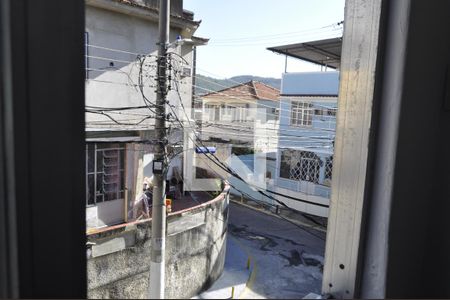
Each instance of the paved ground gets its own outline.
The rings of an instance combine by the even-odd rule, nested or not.
[[[309,293],[320,294],[322,277],[325,232],[305,227],[301,228],[271,215],[234,203],[230,203],[229,226],[225,267],[223,274],[209,290],[194,298],[200,299],[231,299],[232,287],[234,287],[234,298],[249,299],[278,298],[288,299],[293,298],[298,299],[307,296],[318,296]],[[247,261],[250,256],[250,269],[247,269]]]
[[[229,299],[234,292],[234,298],[238,298],[243,293],[246,288],[247,282],[249,281],[251,269],[247,268],[248,253],[240,246],[236,239],[229,235],[227,238],[227,244],[225,264],[224,270],[220,278],[215,282],[211,288],[194,298],[192,299]]]
[[[312,292],[320,295],[322,277],[325,233],[308,228],[302,229],[288,222],[237,204],[230,204],[229,235],[237,240],[238,244],[248,252],[252,258],[253,271],[244,293],[239,296],[242,298],[302,298]]]

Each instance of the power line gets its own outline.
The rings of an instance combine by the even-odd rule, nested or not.
[[[275,34],[263,35],[250,36],[234,38],[219,38],[213,40],[222,41],[238,40],[247,39],[259,39],[267,37],[279,36],[284,35],[288,35],[302,33],[320,30],[333,27],[335,26],[339,26],[344,23],[343,22],[343,21],[336,23],[334,23],[325,26],[306,29],[300,31],[296,31],[280,33]]]
[[[106,50],[120,53],[133,55],[138,56],[140,55],[145,56],[153,57],[157,58],[157,55],[148,54],[142,53],[134,52],[112,48],[90,44],[85,44],[85,46],[98,49]]]
[[[236,190],[242,194],[256,202],[268,207],[276,207],[276,205],[271,204],[261,200],[257,199],[249,194],[241,190],[232,184],[228,181],[228,185],[229,185]],[[324,240],[325,239],[307,230],[300,225],[280,215],[276,215],[283,219],[305,231],[314,236],[322,240]],[[305,217],[305,214],[302,213],[296,210],[291,208],[282,202],[274,198],[272,198],[272,199],[281,204],[288,209],[296,212],[301,214],[301,215]],[[218,176],[221,177],[209,164],[207,164],[210,169]],[[246,183],[247,185],[249,184],[244,181],[242,182]],[[215,163],[214,160],[213,163]],[[272,197],[267,197],[270,198]]]
[[[211,83],[222,88],[221,90],[215,90],[204,88],[206,87],[195,86],[193,86],[209,92],[209,94],[222,94],[231,98],[234,98],[239,100],[243,100],[243,99],[228,95],[222,91],[243,85],[247,82],[240,82],[229,79],[224,79],[231,81],[236,84],[233,86],[227,86],[211,80],[209,80],[204,77],[199,77],[199,75],[196,75],[196,79],[206,82]],[[264,91],[264,93],[269,94],[275,97],[290,98],[289,96],[280,96],[280,94],[275,92],[269,91]],[[255,95],[250,93],[239,90],[235,90],[235,92],[239,92],[238,93],[246,96],[250,96],[254,97]],[[315,106],[318,106],[326,108],[332,108],[334,107],[319,104]],[[196,97],[200,99],[204,99],[203,98],[208,95],[197,95]],[[307,98],[316,98],[312,96],[307,96],[309,97],[304,97]],[[330,96],[329,97],[333,98],[336,96]],[[322,96],[318,98],[325,98]]]
[[[214,154],[209,151],[209,150],[198,137],[196,134],[196,132],[191,130],[197,139],[207,152],[205,155],[208,159],[212,159],[206,154],[210,154],[215,160],[211,160],[218,166],[226,172],[240,180],[250,186],[256,188],[259,193],[279,203],[284,206],[289,207],[279,200],[269,195],[262,191],[260,187],[253,185],[247,182],[238,174],[227,165],[219,160]],[[319,206],[328,207],[327,205],[320,204],[305,200],[296,198],[292,198],[298,201]],[[184,108],[183,104],[182,104],[183,108],[184,113],[187,117],[188,122],[190,123],[187,113]],[[175,114],[176,119],[180,124],[180,126],[184,128],[182,123]],[[178,100],[182,103],[182,98],[179,96]],[[189,138],[198,146],[196,142],[191,139],[188,134]],[[263,189],[266,191],[268,190]]]
[[[250,127],[243,125],[238,125],[234,124],[232,125],[220,123],[212,123],[207,121],[202,124],[202,128],[215,127],[226,129],[230,129],[241,130],[242,132],[253,133],[256,129],[261,132],[260,134],[264,135],[264,131],[274,131],[281,134],[276,137],[295,137],[299,139],[305,138],[306,139],[334,139],[334,134],[324,133],[328,135],[322,136],[313,136],[291,135],[285,133],[287,132],[294,132],[299,133],[299,130],[290,129],[270,128],[262,128]],[[305,129],[308,130],[310,129]]]

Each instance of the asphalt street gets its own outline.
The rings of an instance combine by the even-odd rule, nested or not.
[[[325,242],[325,233],[306,227],[299,227],[289,222],[231,202],[229,216],[229,234],[251,258],[252,267],[252,273],[240,298],[256,299],[261,298],[302,298],[310,293],[320,294],[321,288]],[[231,247],[228,251],[233,251]]]

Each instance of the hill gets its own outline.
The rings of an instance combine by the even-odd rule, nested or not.
[[[281,83],[281,79],[275,78],[254,76],[252,75],[244,75],[236,76],[226,79],[219,79],[198,74],[196,76],[196,84],[195,93],[198,95],[202,95],[210,92],[217,91],[236,85],[242,83],[247,82],[251,80],[258,81],[273,87],[280,90]]]

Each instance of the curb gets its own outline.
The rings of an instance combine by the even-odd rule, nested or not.
[[[276,214],[271,212],[266,211],[266,210],[255,207],[230,198],[230,202],[234,202],[233,203],[265,214],[271,216],[278,218],[282,220],[287,219],[291,222],[295,223],[298,225],[302,226],[318,231],[325,233],[327,233],[327,229],[316,225],[311,225],[311,224],[296,220],[291,218],[285,217],[283,218]]]
[[[255,281],[256,276],[257,272],[257,267],[256,262],[253,262],[253,266],[251,268],[250,274],[243,292],[238,295],[238,299],[247,299],[243,296],[246,295],[248,293],[249,289],[251,289]]]
[[[249,273],[245,286],[244,290],[235,297],[233,298],[236,299],[246,299],[242,297],[246,293],[250,286],[252,286],[256,276],[256,261],[253,260],[253,258],[248,251],[247,247],[246,247],[239,242],[238,239],[229,234],[229,238],[233,239],[246,255],[248,257],[249,269]]]
[[[256,265],[252,260],[253,260],[246,247],[235,237],[228,233],[227,236],[227,243],[232,242],[235,248],[240,254],[239,266],[242,266],[236,274],[240,273],[240,281],[237,283],[228,284],[224,285],[218,290],[213,288],[216,283],[220,282],[220,278],[207,290],[200,293],[195,296],[191,297],[191,299],[240,299],[246,290],[252,277],[253,279],[252,275]],[[230,274],[229,272],[225,278],[229,278]],[[233,268],[228,271],[234,273]],[[241,261],[244,265],[240,265]]]

